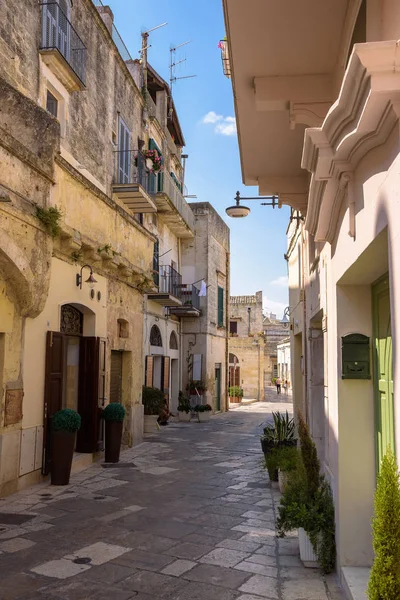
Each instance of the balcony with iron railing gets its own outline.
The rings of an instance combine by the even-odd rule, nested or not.
[[[42,12],[42,32],[40,46],[39,50],[44,62],[70,92],[85,89],[86,71],[87,49],[76,31],[60,7],[58,3],[54,2],[44,2],[40,4]]]
[[[155,202],[157,207],[157,211],[162,214],[163,219],[169,226],[172,231],[180,238],[190,238],[194,237],[195,218],[191,209],[184,197],[178,182],[173,179],[169,173],[164,170],[150,181],[150,192],[155,193]],[[185,186],[182,186],[183,191]]]
[[[180,317],[196,317],[200,316],[200,304],[199,289],[192,284],[183,284],[181,287],[181,296],[182,305],[178,307],[171,308],[170,313]]]
[[[121,201],[134,213],[147,213],[156,212],[157,208],[153,198],[154,191],[150,190],[154,188],[153,180],[154,176],[150,171],[146,164],[146,160],[142,153],[138,150],[118,150],[114,152],[114,168],[112,186],[112,194],[114,198]]]
[[[158,291],[149,293],[148,298],[166,307],[176,307],[182,305],[181,295],[182,285],[182,276],[172,267],[168,265],[160,265],[158,270],[154,274],[154,284],[158,287]]]

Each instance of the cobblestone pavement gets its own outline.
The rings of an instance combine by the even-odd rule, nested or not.
[[[262,463],[259,440],[260,426],[272,409],[285,408],[283,404],[259,403],[213,417],[209,424],[189,423],[172,423],[154,436],[148,436],[144,443],[123,453],[119,465],[111,466],[99,463],[73,476],[68,487],[52,487],[44,483],[0,501],[0,600],[158,600],[343,600],[332,578],[324,580],[317,570],[304,569],[298,557],[298,545],[295,537],[277,541],[274,535],[274,516],[278,493],[270,488]]]

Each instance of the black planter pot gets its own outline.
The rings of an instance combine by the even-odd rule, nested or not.
[[[109,421],[105,421],[105,463],[119,463],[121,445],[123,425],[123,422]]]
[[[52,431],[51,458],[51,485],[68,485],[70,478],[71,469],[75,444],[76,432],[60,431]]]

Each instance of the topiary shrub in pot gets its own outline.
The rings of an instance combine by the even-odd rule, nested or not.
[[[179,421],[186,422],[190,422],[191,418],[191,406],[190,401],[180,390],[178,398],[178,406],[177,410],[178,410]]]
[[[196,405],[193,410],[197,413],[199,422],[209,422],[212,409],[212,407],[208,404],[204,404],[206,405]]]
[[[105,463],[115,463],[119,462],[123,426],[123,422],[126,412],[121,403],[113,402],[106,406],[102,413],[102,417],[105,422]]]
[[[143,386],[142,395],[142,402],[144,406],[144,433],[153,433],[158,430],[157,425],[157,421],[161,409],[165,402],[164,393],[160,389],[151,387]]]
[[[393,451],[389,448],[382,460],[380,473],[378,475],[374,506],[375,510],[372,523],[373,539],[373,545],[375,556],[370,575],[367,593],[369,600],[398,600],[400,596],[400,480],[395,457]]]
[[[229,388],[229,399],[230,403],[239,403],[242,401],[243,395],[243,389],[239,386],[232,386],[230,387]]]
[[[77,412],[71,409],[63,409],[54,414],[51,420],[51,485],[68,485],[69,482],[76,439],[76,432],[80,429],[81,423],[81,417]]]

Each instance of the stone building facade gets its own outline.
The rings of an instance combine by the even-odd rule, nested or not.
[[[263,400],[264,394],[265,337],[263,327],[263,300],[262,291],[258,291],[255,295],[245,296],[231,296],[229,303],[229,386],[238,385],[243,388],[244,398],[249,399]]]
[[[230,243],[229,228],[210,203],[206,202],[189,203],[195,218],[195,238],[182,241],[182,272],[185,282],[195,282],[198,287],[203,280],[206,286],[206,295],[199,298],[200,316],[192,316],[191,311],[182,320],[183,364],[183,384],[184,390],[190,380],[202,380],[207,388],[202,399],[203,403],[209,403],[215,411],[223,411],[228,409],[227,385],[228,381],[228,304],[230,280]]]
[[[271,313],[263,318],[263,326],[265,337],[265,368],[264,375],[265,385],[272,385],[272,380],[278,376],[278,355],[277,351],[278,345],[281,341],[288,336],[289,330],[289,322],[286,320],[282,320],[278,319],[276,314]]]
[[[103,445],[103,428],[99,410],[110,401],[121,401],[127,410],[122,443],[130,445],[142,440],[143,427],[142,384],[150,378],[144,357],[152,355],[150,337],[153,326],[161,322],[162,352],[157,341],[155,354],[162,357],[158,383],[168,398],[175,397],[181,385],[181,319],[172,309],[182,304],[181,240],[194,237],[194,216],[185,200],[180,155],[184,140],[166,83],[148,66],[146,93],[141,86],[144,74],[125,48],[114,27],[111,9],[91,0],[59,0],[40,4],[33,0],[22,3],[12,0],[0,5],[0,165],[0,494],[6,494],[37,480],[49,471],[50,417],[61,408],[72,408],[79,411],[83,422],[77,438],[76,468],[100,456]],[[164,164],[162,176],[155,174],[147,152],[156,149]]]

